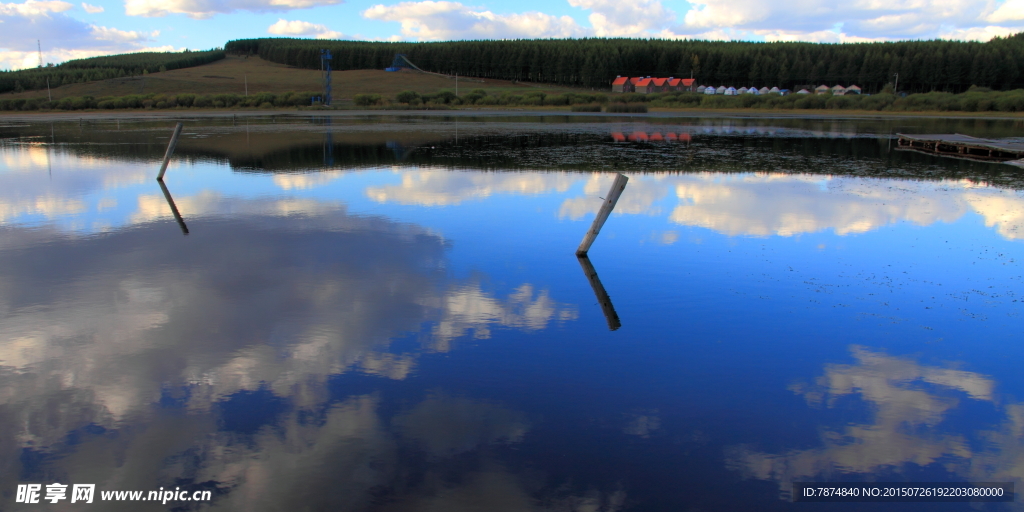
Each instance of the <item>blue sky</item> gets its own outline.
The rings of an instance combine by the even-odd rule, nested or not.
[[[219,48],[229,39],[275,36],[417,41],[474,39],[583,37],[587,36],[681,38],[764,41],[789,40],[831,42],[944,38],[949,39],[985,40],[1024,31],[1024,0],[791,0],[783,3],[760,0],[629,0],[412,1],[372,0],[93,0],[86,2],[39,0],[5,3],[0,0],[0,68],[13,69],[37,66],[36,40],[41,40],[44,62],[61,62],[69,59],[133,51]]]

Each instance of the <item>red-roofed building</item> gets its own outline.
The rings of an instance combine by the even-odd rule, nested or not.
[[[618,76],[612,83],[612,91],[620,93],[633,92],[635,87],[628,77]]]
[[[635,92],[644,94],[654,92],[654,84],[653,79],[648,77],[640,79],[635,85]]]
[[[643,77],[629,77],[617,76],[612,83],[612,92],[625,93],[630,92],[643,93],[692,91],[695,83],[695,79],[683,79],[671,77],[667,78]]]

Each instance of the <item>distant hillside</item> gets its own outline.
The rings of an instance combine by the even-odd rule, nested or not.
[[[900,91],[917,92],[937,91],[963,92],[973,85],[1005,90],[1024,87],[1024,32],[1007,38],[995,38],[988,42],[924,41],[836,44],[800,43],[768,43],[641,39],[598,39],[467,41],[418,43],[345,41],[272,38],[228,41],[225,52],[257,55],[269,61],[310,69],[320,69],[320,48],[332,50],[332,67],[337,70],[382,69],[390,65],[396,53],[406,54],[411,61],[424,70],[448,74],[606,89],[615,75],[696,77],[701,84],[791,88],[811,84],[842,85],[857,84],[869,93],[878,92],[898,74]]]
[[[150,94],[174,95],[181,94],[249,94],[272,93],[277,94],[302,91],[316,91],[322,89],[322,76],[319,70],[300,69],[266,61],[257,57],[229,56],[204,65],[148,74],[70,84],[51,89],[52,99],[92,97],[97,101],[102,98]],[[404,91],[412,91],[422,95],[436,94],[444,90],[456,90],[455,80],[435,75],[408,72],[392,73],[373,69],[334,72],[333,77],[334,97],[336,101],[343,101],[361,93],[373,93],[393,97]],[[481,89],[493,95],[505,92],[522,95],[532,91],[555,95],[578,90],[553,85],[524,83],[513,84],[507,81],[470,79],[459,79],[459,94],[464,95],[474,89]],[[19,93],[10,92],[0,95],[0,101],[32,98],[46,100],[48,96],[44,85],[43,90],[30,90]]]
[[[187,50],[183,52],[173,52],[157,53],[153,52],[125,54],[73,60],[54,66],[6,72],[0,71],[0,93],[47,89],[47,82],[52,89],[61,85],[133,76],[191,67],[213,62],[224,58],[225,54],[223,50],[216,50],[193,52]]]

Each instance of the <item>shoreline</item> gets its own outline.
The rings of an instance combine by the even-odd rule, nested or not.
[[[134,109],[114,110],[51,111],[0,111],[0,121],[63,121],[106,119],[172,120],[177,119],[215,119],[276,116],[283,117],[362,117],[369,116],[466,117],[562,116],[583,118],[714,118],[809,119],[813,120],[830,119],[874,119],[943,118],[989,120],[1024,120],[1024,113],[992,112],[893,112],[850,110],[799,110],[727,109],[654,109],[647,113],[574,112],[562,109],[527,108],[509,109],[491,109],[481,108],[471,109],[423,110],[387,109],[299,110],[282,108],[265,110],[253,109],[239,110],[231,109],[149,110]]]

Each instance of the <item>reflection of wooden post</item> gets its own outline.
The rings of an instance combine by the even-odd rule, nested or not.
[[[611,187],[603,204],[594,220],[590,229],[586,234],[576,252],[577,256],[586,255],[601,229],[614,207],[619,197],[627,184],[628,179],[625,175],[617,174],[616,178]]]
[[[183,123],[178,122],[170,139],[163,162],[157,177],[157,180],[162,180],[168,165],[170,159],[173,154],[179,136],[183,127]]]
[[[171,210],[171,211],[184,235],[188,235],[189,233],[188,229],[173,200],[172,196],[162,180],[158,180],[158,183],[161,188]]]
[[[607,322],[610,330],[614,331],[621,327],[621,323],[618,316],[608,295],[598,277],[597,272],[587,256],[584,254],[578,256],[579,262],[597,298]]]

